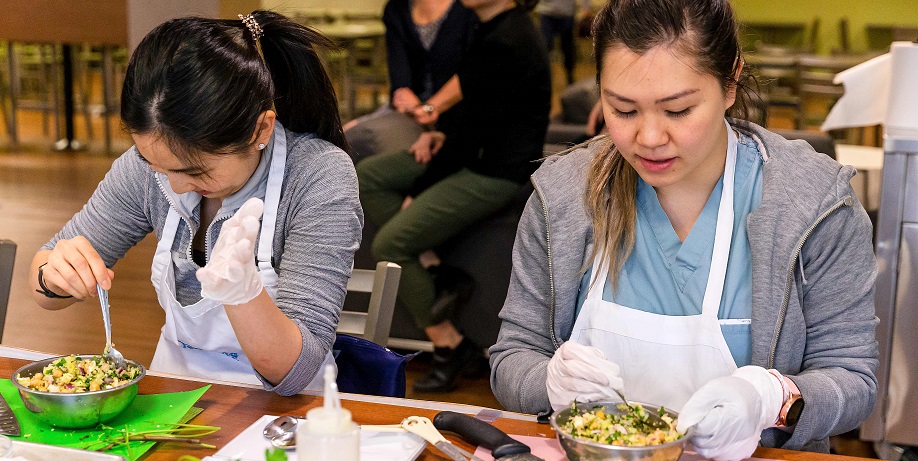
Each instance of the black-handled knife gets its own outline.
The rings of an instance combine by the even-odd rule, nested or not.
[[[0,434],[19,436],[21,435],[20,426],[16,417],[9,405],[4,398],[0,395]]]
[[[523,443],[515,440],[499,429],[485,422],[464,414],[448,411],[442,411],[435,416],[433,420],[434,425],[438,430],[454,432],[470,443],[490,449],[494,458],[503,461],[545,461],[533,455],[532,456],[530,447]]]

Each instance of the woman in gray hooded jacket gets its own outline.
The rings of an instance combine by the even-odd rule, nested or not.
[[[757,445],[828,452],[827,436],[856,428],[874,408],[877,358],[873,299],[876,264],[872,248],[870,221],[848,184],[854,170],[813,151],[804,141],[791,142],[752,123],[723,118],[736,110],[743,72],[733,13],[727,0],[699,2],[687,0],[612,0],[594,22],[598,74],[609,135],[547,160],[532,177],[535,189],[520,223],[514,250],[513,272],[497,344],[491,348],[492,388],[505,408],[532,413],[563,409],[573,402],[614,400],[618,389],[631,399],[680,410],[679,431],[694,427],[693,445],[704,456],[722,461],[749,457]]]

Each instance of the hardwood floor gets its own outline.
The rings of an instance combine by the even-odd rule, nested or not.
[[[18,247],[12,287],[2,342],[8,345],[61,354],[101,351],[105,343],[99,304],[93,301],[80,302],[60,311],[48,311],[40,308],[32,301],[27,278],[31,259],[35,252],[54,235],[72,215],[82,207],[110,166],[112,159],[82,154],[9,152],[0,156],[0,237],[15,241]],[[155,239],[148,237],[126,255],[115,267],[116,277],[110,296],[114,341],[126,356],[148,366],[165,316],[156,301],[155,293],[149,281],[150,260],[155,249]]]

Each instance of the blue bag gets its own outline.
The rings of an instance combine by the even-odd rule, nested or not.
[[[336,382],[341,392],[404,398],[406,391],[406,378],[405,371],[407,362],[421,352],[404,355],[396,353],[380,345],[364,339],[347,335],[338,334],[332,349],[338,371]]]

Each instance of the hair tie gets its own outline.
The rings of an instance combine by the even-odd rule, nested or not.
[[[253,14],[244,15],[238,14],[239,18],[250,32],[253,37],[256,50],[263,63],[267,66],[267,62],[265,59],[261,44],[259,39],[264,36],[263,30],[255,19]],[[273,99],[272,102],[272,110],[276,113],[277,111]],[[259,145],[259,150],[263,149],[264,145]],[[270,73],[270,68],[268,70]]]
[[[252,14],[246,15],[238,14],[239,19],[241,20],[248,29],[256,42],[264,35],[263,31],[261,27],[255,19]]]

